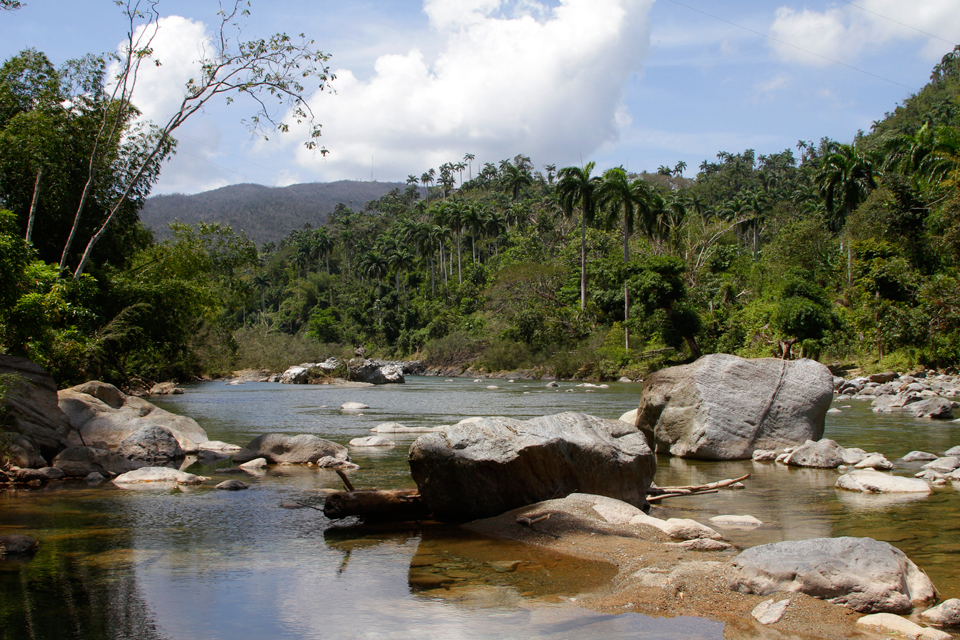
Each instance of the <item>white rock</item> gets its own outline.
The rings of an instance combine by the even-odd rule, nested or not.
[[[198,444],[199,450],[204,451],[212,451],[220,453],[235,453],[241,450],[240,446],[220,441],[206,441]]]
[[[361,468],[357,464],[330,456],[324,456],[317,460],[317,466],[322,469],[355,470]]]
[[[206,478],[165,467],[144,467],[118,476],[112,481],[119,486],[130,484],[143,484],[152,483],[157,485],[196,484],[202,484]]]
[[[628,524],[637,515],[643,512],[636,507],[625,502],[611,498],[604,498],[593,505],[593,509],[608,522],[612,524]]]
[[[929,469],[943,473],[949,473],[960,467],[960,458],[953,456],[945,456],[925,464],[920,468]]]
[[[927,461],[935,460],[939,457],[934,454],[920,451],[911,451],[900,459],[904,462]]]
[[[735,528],[752,529],[763,525],[762,521],[751,515],[718,515],[708,519],[714,524],[723,528]]]
[[[356,438],[350,440],[349,445],[355,447],[392,447],[396,445],[396,443],[388,439],[381,436],[370,436],[366,437]]]
[[[370,431],[374,433],[425,433],[437,430],[439,427],[435,428],[427,427],[407,427],[395,422],[389,422],[387,423],[383,423],[372,429]]]
[[[267,459],[260,457],[238,465],[242,469],[250,470],[261,469],[267,466]]]
[[[731,548],[732,545],[723,541],[706,538],[696,538],[698,539],[687,540],[682,542],[670,543],[665,543],[665,546],[690,551],[722,551]]]
[[[356,402],[346,402],[340,406],[340,409],[344,411],[357,411],[371,408],[367,405],[362,403]]]
[[[870,468],[878,470],[889,470],[893,468],[893,464],[886,459],[882,454],[875,454],[877,453],[869,455],[861,461],[855,464],[855,468],[860,469]]]
[[[960,456],[960,446],[955,446],[945,452],[944,456]]]
[[[619,420],[627,423],[633,425],[636,423],[636,419],[638,410],[634,409],[627,412],[620,416]]]
[[[944,632],[930,628],[925,628],[902,617],[891,613],[879,613],[866,615],[857,620],[856,625],[865,629],[883,634],[892,633],[913,640],[951,640],[952,636]]]
[[[682,519],[672,518],[665,521],[648,515],[641,512],[630,519],[630,524],[642,524],[655,527],[671,537],[686,540],[701,538],[720,539],[721,535],[709,527],[691,519]]]
[[[774,624],[781,620],[791,600],[787,599],[774,603],[773,599],[769,599],[759,604],[752,610],[751,615],[760,623],[766,625]]]
[[[850,472],[840,477],[836,484],[836,488],[867,493],[922,493],[929,494],[931,490],[928,484],[922,480],[891,475],[871,469],[863,469]]]
[[[839,414],[843,412],[839,409],[835,408],[830,408],[827,412],[827,414]]]
[[[499,388],[498,386],[494,385],[488,385],[486,388],[486,389],[491,390],[495,390]]]

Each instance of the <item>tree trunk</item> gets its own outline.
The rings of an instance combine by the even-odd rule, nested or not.
[[[43,171],[41,167],[37,172],[33,196],[29,213],[28,221],[25,238],[26,242],[29,243],[32,241],[32,234],[34,225],[35,217],[39,194],[39,188]]]
[[[585,245],[585,229],[586,219],[585,212],[582,216],[581,233],[581,311],[585,311],[586,301],[586,268]]]
[[[365,490],[340,492],[329,495],[324,506],[324,515],[331,519],[337,519],[358,515],[368,521],[403,521],[423,519],[430,515],[430,511],[423,502],[417,489],[400,489],[398,490]]]

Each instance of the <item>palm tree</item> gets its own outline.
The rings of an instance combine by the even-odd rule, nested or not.
[[[472,162],[475,158],[475,155],[471,153],[465,153],[463,160],[469,164],[469,180],[473,181],[472,180]]]
[[[638,199],[642,197],[639,189],[629,181],[626,171],[621,166],[607,170],[603,175],[603,180],[598,193],[598,205],[608,210],[608,223],[615,222],[622,214],[623,228],[623,252],[625,266],[629,261],[629,239],[634,229],[634,216]],[[629,291],[628,280],[625,275],[624,288],[624,319],[625,345],[626,349],[630,349],[630,339],[628,323],[629,317]]]
[[[478,202],[472,202],[466,209],[463,218],[463,224],[471,230],[471,242],[472,256],[475,262],[478,260],[476,249],[476,239],[484,227],[487,220],[487,214],[482,205]]]
[[[547,172],[547,180],[549,185],[552,185],[555,177],[557,169],[555,164],[548,164],[544,167]]]
[[[523,187],[530,186],[533,182],[529,168],[525,165],[516,165],[507,163],[503,166],[502,179],[503,186],[512,193],[513,202],[516,202],[519,198],[520,193]]]
[[[467,213],[467,209],[466,204],[459,198],[450,202],[443,210],[443,217],[444,223],[456,234],[457,254],[458,284],[462,284],[462,265],[461,236]]]
[[[269,277],[266,272],[260,271],[253,277],[253,285],[260,289],[261,297],[261,313],[265,313],[265,288],[269,286],[270,282]]]
[[[687,163],[681,160],[676,165],[673,171],[676,176],[682,177],[683,172],[687,167]]]
[[[816,180],[824,199],[828,216],[828,227],[837,234],[844,226],[849,216],[860,203],[865,200],[868,194],[876,185],[874,174],[874,162],[872,158],[853,145],[832,143],[822,159]],[[852,250],[849,239],[847,243],[848,271],[848,286],[852,286]]]
[[[599,176],[590,176],[596,164],[591,161],[584,168],[572,167],[566,167],[560,170],[557,191],[557,195],[566,217],[572,217],[575,208],[579,203],[581,214],[581,311],[585,310],[586,304],[586,248],[585,233],[586,225],[592,223],[595,217],[597,205],[596,196],[603,179]]]
[[[320,227],[314,231],[314,239],[313,237],[314,246],[318,253],[318,274],[320,270],[319,256],[323,254],[326,264],[326,272],[330,276],[330,264],[329,260],[331,251],[334,245],[333,240],[328,232],[326,227]]]

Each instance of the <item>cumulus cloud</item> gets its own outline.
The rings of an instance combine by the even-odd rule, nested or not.
[[[903,2],[899,0],[861,0],[857,6],[847,5],[829,8],[823,12],[806,9],[798,10],[785,6],[778,9],[768,34],[773,38],[772,47],[779,57],[787,61],[819,66],[830,64],[826,58],[843,62],[851,62],[864,52],[896,40],[918,42],[921,46],[923,55],[934,61],[953,47],[948,43],[960,40],[960,5],[954,0],[928,0],[922,3]]]
[[[653,0],[563,0],[555,7],[530,0],[425,0],[423,7],[432,28],[442,43],[439,54],[429,58],[417,47],[377,58],[372,76],[363,80],[349,70],[337,70],[336,95],[318,94],[310,102],[323,127],[323,142],[331,155],[321,164],[316,154],[300,149],[298,161],[330,179],[368,174],[372,162],[377,178],[396,179],[474,153],[479,161],[495,161],[521,152],[543,162],[571,161],[615,139],[630,118],[621,104],[624,84],[631,75],[641,71],[649,40],[648,13]]]

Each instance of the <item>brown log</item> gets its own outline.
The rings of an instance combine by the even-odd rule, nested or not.
[[[423,502],[417,489],[400,489],[398,490],[366,490],[338,492],[328,495],[323,511],[329,519],[338,519],[350,516],[360,516],[366,521],[394,521],[398,522],[423,519],[430,515],[430,511]]]
[[[649,495],[659,495],[668,493],[673,494],[687,494],[722,488],[750,478],[751,474],[747,474],[742,477],[718,481],[701,485],[680,486],[658,487],[649,491]]]
[[[712,493],[718,493],[719,489],[708,489],[706,490],[698,491],[665,493],[651,496],[652,495],[647,496],[647,502],[657,502],[668,498],[686,496],[698,495]]]

